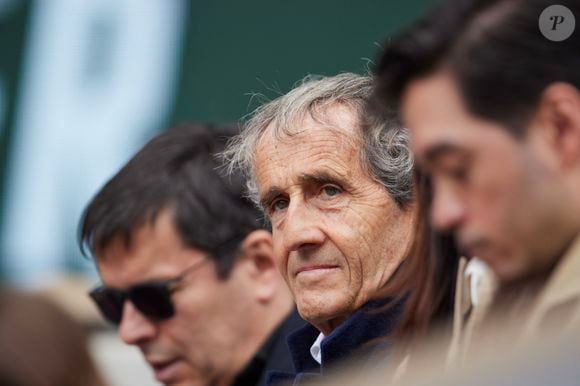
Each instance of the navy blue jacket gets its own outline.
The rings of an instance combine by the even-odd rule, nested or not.
[[[321,344],[321,362],[320,366],[311,356],[310,349],[320,332],[310,324],[290,334],[287,340],[296,373],[270,371],[268,375],[266,384],[269,386],[285,384],[299,385],[304,381],[312,380],[332,373],[333,366],[347,358],[372,358],[377,351],[383,351],[389,347],[389,340],[380,338],[389,335],[398,324],[403,308],[402,303],[387,308],[378,312],[379,307],[383,307],[389,302],[383,301],[370,301],[336,328],[331,334],[324,338]]]

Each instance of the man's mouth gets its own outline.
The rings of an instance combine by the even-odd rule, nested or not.
[[[459,244],[462,246],[461,250],[465,256],[469,258],[476,257],[481,258],[485,260],[487,258],[491,251],[489,243],[482,239],[474,241],[462,243]]]
[[[154,371],[154,373],[156,380],[162,383],[166,384],[175,379],[177,373],[177,369],[180,361],[177,359],[172,359],[174,360],[164,361],[150,362],[150,365]]]
[[[327,272],[338,268],[338,265],[328,264],[311,264],[313,265],[308,265],[301,267],[296,270],[295,276],[297,276],[301,274],[319,274]]]

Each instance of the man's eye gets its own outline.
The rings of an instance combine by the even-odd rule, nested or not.
[[[463,167],[458,167],[454,168],[450,168],[445,171],[445,175],[446,174],[454,180],[459,182],[464,181],[467,179],[468,172],[467,168]]]
[[[288,206],[288,200],[286,199],[276,199],[270,206],[271,210],[275,212],[276,211],[282,210],[287,208]]]
[[[340,194],[342,191],[341,189],[333,185],[327,185],[322,188],[322,192],[327,196],[330,197],[334,197]]]

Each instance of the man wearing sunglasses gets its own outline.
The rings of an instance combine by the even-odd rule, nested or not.
[[[222,150],[233,129],[196,125],[172,128],[154,138],[121,169],[90,202],[83,215],[80,227],[80,243],[94,255],[102,283],[89,293],[105,318],[118,327],[119,335],[125,343],[138,346],[160,382],[166,385],[257,385],[268,370],[288,370],[292,368],[285,342],[286,334],[303,323],[293,310],[293,301],[273,262],[271,233],[265,229],[253,204],[244,198],[242,180],[235,176],[223,177],[216,154]]]

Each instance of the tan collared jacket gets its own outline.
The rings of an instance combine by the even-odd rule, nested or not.
[[[580,235],[574,241],[546,281],[538,290],[524,294],[530,299],[515,300],[511,311],[499,318],[489,318],[495,296],[502,296],[498,293],[496,281],[491,271],[486,273],[477,287],[478,295],[478,304],[473,304],[471,278],[465,275],[467,263],[464,258],[460,263],[458,274],[454,316],[453,336],[448,355],[448,365],[452,367],[460,364],[477,350],[474,346],[479,338],[484,345],[489,345],[496,341],[500,344],[519,343],[547,334],[564,333],[580,326]]]

